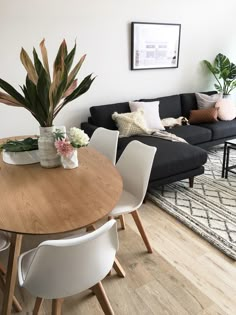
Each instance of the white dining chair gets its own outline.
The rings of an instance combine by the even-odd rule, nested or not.
[[[102,285],[101,281],[109,272],[114,262],[116,252],[118,248],[118,242],[116,220],[109,221],[93,232],[80,236],[58,240],[50,240],[42,242],[38,247],[19,256],[18,263],[18,277],[20,286],[26,288],[36,299],[33,314],[38,314],[41,305],[44,299],[52,299],[52,314],[61,314],[61,310],[63,299],[67,297],[81,292],[90,288],[95,293],[100,304],[105,314],[114,314],[112,308]]]
[[[0,232],[0,252],[1,252],[8,249],[10,245],[10,236],[8,233],[1,231]],[[4,294],[5,290],[5,284],[6,280],[5,279],[7,272],[3,264],[0,261],[0,287],[2,290]],[[22,311],[22,307],[14,295],[13,300],[13,306],[17,312],[18,312]]]
[[[121,218],[120,216],[130,212],[135,222],[143,240],[149,253],[152,253],[152,249],[149,241],[145,232],[139,215],[137,210],[142,204],[147,191],[148,184],[154,158],[156,152],[156,148],[152,146],[149,146],[138,141],[134,140],[128,144],[117,162],[116,166],[122,177],[123,181],[123,191],[119,201],[113,210],[109,213],[109,218]]]
[[[91,137],[90,141],[88,145],[92,147],[104,155],[114,164],[116,163],[117,146],[119,134],[119,130],[110,130],[102,127],[98,127],[94,132]]]

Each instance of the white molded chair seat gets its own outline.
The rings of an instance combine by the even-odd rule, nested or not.
[[[116,163],[117,146],[119,134],[119,130],[110,130],[102,127],[98,127],[94,132],[91,137],[90,141],[88,145],[92,147],[104,155],[114,164]]]
[[[138,208],[139,208],[140,204],[140,202],[138,198],[130,193],[130,192],[123,190],[123,191],[119,200],[115,207],[110,214],[110,215],[114,216],[118,216],[124,214],[129,213]]]
[[[114,313],[100,281],[108,274],[112,267],[115,259],[115,255],[118,248],[118,239],[117,235],[116,220],[111,220],[96,230],[83,236],[76,237],[72,237],[65,239],[44,241],[36,248],[20,255],[18,262],[18,272],[19,284],[27,289],[33,296],[37,297],[33,314],[37,314],[44,298],[47,299],[53,299],[53,310],[56,314],[60,314],[61,308],[59,301],[66,297],[79,293],[90,288],[94,291],[106,315]]]
[[[109,213],[109,218],[118,217],[123,220],[123,214],[130,213],[132,215],[149,253],[153,252],[146,234],[142,225],[141,220],[138,214],[137,209],[142,205],[147,189],[152,166],[156,151],[156,147],[149,146],[138,141],[134,140],[127,145],[116,165],[116,166],[122,177],[123,181],[123,192],[117,204],[113,210]],[[125,224],[122,222],[123,226]]]

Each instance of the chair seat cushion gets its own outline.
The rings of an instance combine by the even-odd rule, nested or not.
[[[109,215],[111,216],[115,216],[120,215],[124,213],[128,213],[133,211],[140,207],[139,201],[138,200],[134,195],[129,192],[125,190],[123,190],[122,194],[118,202],[115,207],[111,212]]]
[[[229,121],[219,121],[216,123],[209,124],[207,123],[199,125],[212,131],[212,140],[215,140],[233,136],[236,134],[236,119]]]
[[[155,146],[157,150],[154,160],[150,178],[150,181],[153,181],[171,176],[180,174],[200,167],[206,163],[207,157],[207,152],[204,150],[196,146],[192,146],[191,144],[179,142],[173,142],[149,136],[134,136],[132,137],[127,137],[119,139],[117,156],[119,157],[126,146],[129,142],[133,140],[137,140],[151,146]]]
[[[212,137],[212,133],[210,129],[201,127],[199,126],[191,125],[187,125],[185,126],[179,126],[166,130],[170,133],[172,133],[179,137],[180,137],[186,140],[188,143],[193,144],[197,144],[205,142],[210,141]]]

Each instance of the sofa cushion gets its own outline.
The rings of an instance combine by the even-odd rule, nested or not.
[[[144,117],[146,121],[147,127],[148,129],[152,129],[165,130],[165,129],[160,119],[159,112],[159,101],[147,102],[136,102],[130,101],[129,103],[130,109],[132,112],[136,111],[141,108],[144,112]]]
[[[92,119],[94,124],[99,127],[103,127],[108,129],[117,130],[117,128],[114,120],[112,120],[112,114],[115,112],[121,113],[125,113],[130,112],[129,103],[127,102],[123,102],[125,103],[118,103],[106,105],[94,106],[90,108],[90,111]]]
[[[127,113],[121,113],[119,114],[116,112],[112,114],[112,119],[115,120],[117,126],[120,133],[120,136],[130,136],[138,134],[148,133],[148,131],[144,115],[144,113],[143,109],[139,109],[139,110],[133,112]]]
[[[210,129],[201,127],[199,126],[192,125],[189,125],[185,126],[179,126],[166,130],[169,132],[175,134],[175,135],[184,139],[189,143],[192,144],[197,144],[209,141],[211,141],[212,135],[212,133]]]
[[[119,138],[118,147],[117,157],[119,157],[128,143],[133,140],[137,140],[151,146],[155,146],[157,148],[157,152],[155,156],[151,173],[150,181],[155,181],[155,180],[175,175],[195,169],[199,168],[206,162],[207,158],[207,152],[199,147],[190,145],[190,144],[179,142],[173,142],[161,139],[155,137],[143,136],[135,136],[131,137]]]
[[[190,124],[209,123],[213,123],[218,121],[217,117],[218,115],[218,109],[213,107],[213,108],[200,109],[196,110],[191,110],[190,114],[189,121]]]
[[[229,121],[219,121],[216,123],[211,123],[200,124],[202,127],[210,129],[212,132],[212,140],[215,140],[233,136],[236,135],[236,119]]]
[[[185,94],[180,94],[181,102],[181,107],[182,113],[181,115],[185,117],[189,118],[190,112],[191,110],[195,110],[198,109],[197,102],[196,98],[195,93],[183,93]],[[215,91],[211,91],[207,92],[200,92],[208,95],[212,95],[218,93]]]
[[[198,109],[206,109],[214,107],[217,101],[221,99],[222,99],[222,94],[216,93],[218,94],[208,95],[207,95],[203,93],[195,93],[196,98],[198,107]]]
[[[215,107],[216,108],[218,108],[218,118],[226,121],[235,119],[236,115],[236,107],[232,100],[223,98],[216,102]]]
[[[161,119],[169,117],[177,118],[181,116],[181,104],[180,95],[174,95],[170,96],[151,99],[142,99],[138,101],[149,102],[156,101],[160,101],[159,107],[159,111],[160,117]]]

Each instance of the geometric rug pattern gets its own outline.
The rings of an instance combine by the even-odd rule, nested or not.
[[[188,180],[184,180],[161,187],[149,189],[147,197],[154,203],[201,236],[228,256],[236,260],[236,175],[228,172],[228,179],[221,178],[222,163],[223,157],[223,146],[216,146],[208,152],[208,160],[205,166],[205,174],[195,177],[194,182],[194,187],[190,189]],[[230,155],[230,161],[229,165],[236,164],[236,150],[231,150]]]

